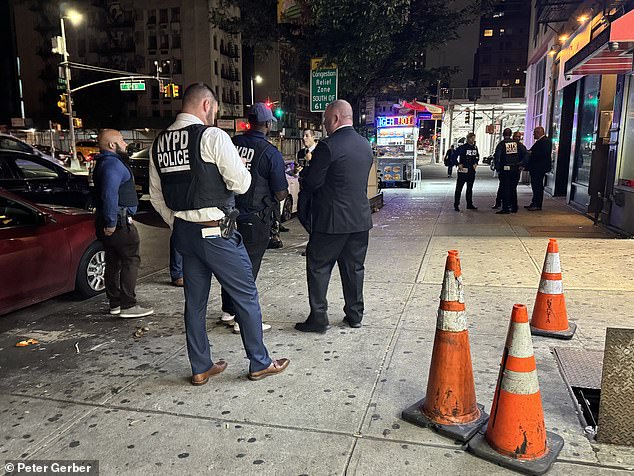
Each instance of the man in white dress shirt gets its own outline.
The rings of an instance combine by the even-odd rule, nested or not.
[[[217,99],[212,89],[203,83],[194,83],[184,92],[182,110],[172,125],[158,135],[151,149],[150,171],[150,194],[152,205],[173,229],[176,249],[183,255],[186,336],[188,352],[193,374],[191,381],[192,385],[205,385],[211,376],[221,373],[228,366],[224,360],[212,361],[209,342],[206,330],[206,313],[212,275],[216,277],[233,301],[245,351],[250,361],[248,379],[256,380],[285,371],[289,364],[289,359],[271,360],[262,339],[262,316],[251,264],[238,231],[220,234],[226,223],[221,223],[235,207],[234,194],[243,194],[250,188],[251,178],[229,136],[219,128],[212,127],[218,107]]]

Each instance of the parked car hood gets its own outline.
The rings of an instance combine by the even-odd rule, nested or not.
[[[48,211],[58,214],[74,216],[79,215],[92,215],[92,211],[77,208],[73,207],[53,204],[37,204],[44,208]]]

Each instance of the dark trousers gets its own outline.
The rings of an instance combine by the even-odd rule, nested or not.
[[[241,235],[236,231],[229,240],[218,236],[203,238],[201,234],[204,225],[185,221],[177,218],[174,223],[174,231],[176,248],[183,256],[185,307],[185,324],[188,353],[193,375],[209,370],[213,364],[206,328],[206,316],[212,275],[216,278],[232,299],[236,312],[236,321],[240,324],[242,342],[250,362],[250,371],[255,373],[270,366],[271,360],[262,339],[261,312],[258,295],[249,258],[243,244]]]
[[[454,206],[459,207],[462,191],[466,182],[467,186],[466,197],[467,206],[472,208],[473,202],[472,198],[473,194],[473,186],[475,178],[475,173],[463,172],[458,171],[457,175],[457,179],[455,192],[454,199]]]
[[[251,263],[254,281],[256,280],[260,269],[262,260],[269,242],[271,229],[271,225],[266,223],[257,216],[253,216],[253,218],[247,221],[242,221],[237,223],[237,228],[243,239],[243,243]],[[228,292],[222,287],[221,291],[222,311],[235,316],[235,307]]]
[[[542,208],[543,200],[544,186],[545,172],[537,171],[538,172],[532,171],[530,172],[531,182],[531,186],[533,194],[532,198],[531,205],[538,208]]]
[[[518,167],[511,167],[511,170],[505,170],[501,171],[499,176],[503,191],[502,202],[502,208],[503,210],[516,212],[518,210],[517,195],[517,187],[520,177],[520,171]]]
[[[104,233],[104,220],[98,217],[96,221],[96,236],[103,243],[105,254],[105,290],[111,308],[120,307],[126,309],[136,306],[136,284],[140,262],[139,247],[140,241],[137,229],[133,224],[125,224],[121,227],[118,227],[112,235],[107,237]]]
[[[171,280],[174,281],[178,279],[183,277],[182,265],[183,261],[182,255],[176,250],[174,242],[174,234],[172,233],[170,240],[170,260],[169,265]]]
[[[498,173],[498,186],[496,195],[495,204],[499,208],[502,204],[504,191],[503,188],[503,184],[500,173]]]
[[[313,232],[310,236],[306,251],[307,261],[306,267],[309,296],[310,312],[308,322],[317,326],[323,326],[328,324],[328,314],[327,291],[333,267],[336,262],[339,268],[342,284],[345,303],[343,310],[347,319],[352,322],[360,322],[363,317],[364,308],[363,295],[364,273],[364,264],[368,245],[369,231],[344,234],[330,234]]]
[[[454,165],[453,164],[449,164],[447,167],[448,172],[448,176],[452,176],[452,173]]]

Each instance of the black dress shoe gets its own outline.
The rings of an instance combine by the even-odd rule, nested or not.
[[[477,210],[477,207],[476,207],[472,205],[471,206],[467,206],[467,209],[473,210]]]
[[[518,213],[518,209],[513,209],[509,212],[514,213]]]
[[[459,206],[455,205],[454,206],[454,210],[459,212],[460,210]]]
[[[533,207],[533,204],[528,205],[524,206],[525,209],[528,209]]]
[[[543,208],[540,207],[532,206],[527,208],[528,211],[539,211]]]
[[[289,232],[290,230],[290,229],[280,224],[279,227],[279,231],[282,232]]]
[[[498,214],[509,214],[511,213],[507,210],[500,210],[494,213]]]
[[[301,332],[312,332],[322,334],[326,333],[326,331],[331,327],[328,325],[316,325],[311,323],[305,322],[295,323],[295,329]]]
[[[494,209],[499,209],[501,205],[497,203],[491,208]]]
[[[354,328],[360,328],[362,327],[362,323],[359,321],[360,322],[353,321],[345,317],[342,321],[349,325],[349,327]]]

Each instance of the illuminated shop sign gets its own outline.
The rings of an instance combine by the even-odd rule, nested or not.
[[[414,127],[414,116],[378,116],[377,119],[377,127],[394,127],[405,126]]]

